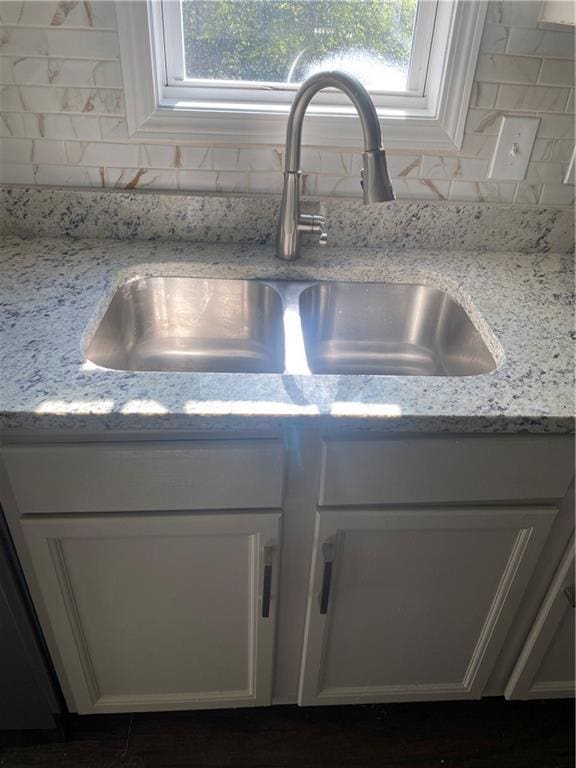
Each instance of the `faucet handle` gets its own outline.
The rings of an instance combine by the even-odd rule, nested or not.
[[[320,233],[319,244],[325,246],[328,240],[325,217],[320,214],[300,214],[298,228],[302,232],[309,232]]]
[[[317,215],[314,217],[317,221],[318,230],[315,230],[320,232],[320,236],[318,241],[319,245],[324,246],[328,243],[328,235],[326,227],[326,221],[324,215]]]

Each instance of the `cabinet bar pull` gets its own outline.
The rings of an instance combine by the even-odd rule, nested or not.
[[[263,586],[262,609],[262,618],[269,618],[270,614],[272,576],[272,572],[273,564],[272,564],[274,548],[272,547],[264,547],[264,563]]]
[[[564,594],[569,604],[572,608],[576,608],[576,594],[575,587],[568,587],[564,590]]]
[[[334,545],[331,543],[323,543],[324,566],[321,592],[320,599],[320,614],[325,615],[327,614],[330,595],[331,583],[332,579],[333,561]]]

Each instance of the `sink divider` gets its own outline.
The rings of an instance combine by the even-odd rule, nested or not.
[[[285,373],[293,375],[309,375],[311,372],[308,364],[305,346],[299,306],[299,299],[302,291],[316,283],[312,282],[282,281],[272,281],[264,280],[265,283],[277,291],[281,298],[283,310],[284,343],[285,347]]]

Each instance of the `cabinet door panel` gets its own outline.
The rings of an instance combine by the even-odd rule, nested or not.
[[[145,710],[266,704],[270,702],[274,606],[263,616],[264,569],[273,563],[271,552],[278,544],[279,513],[254,514],[168,515],[148,517],[29,519],[22,524],[41,593],[62,663],[62,669],[73,695],[72,708],[81,712]],[[270,590],[266,590],[275,593],[275,569]]]
[[[536,618],[505,691],[506,699],[553,698],[575,696],[575,633],[574,580],[575,547],[573,535],[545,599]]]
[[[300,703],[311,704],[453,698],[472,698],[480,696],[492,665],[555,514],[555,508],[529,509],[479,509],[351,511],[320,510],[317,515],[315,548],[300,687]]]

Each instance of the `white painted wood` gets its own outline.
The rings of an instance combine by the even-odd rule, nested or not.
[[[278,102],[278,91],[265,90],[276,101],[260,104],[240,93],[235,98],[215,99],[213,94],[191,100],[173,93],[174,87],[167,84],[162,42],[155,30],[162,29],[160,4],[135,0],[130,3],[119,1],[116,6],[128,124],[131,137],[141,139],[183,140],[191,138],[204,144],[278,145],[284,142],[289,103]],[[483,29],[487,3],[483,1],[454,0],[450,3],[438,3],[425,97],[410,97],[415,101],[427,101],[412,109],[403,104],[379,109],[386,148],[419,149],[453,149],[461,146],[475,67]],[[349,109],[330,113],[312,106],[306,120],[303,143],[308,146],[358,147],[361,136],[359,121]]]
[[[574,473],[574,448],[571,436],[533,437],[486,437],[450,436],[441,437],[371,439],[329,439],[324,442],[319,502],[321,506],[343,506],[404,503],[436,503],[466,501],[474,502],[491,501],[554,499],[563,497]]]
[[[547,594],[574,530],[575,501],[574,492],[574,482],[572,482],[565,497],[558,502],[558,513],[535,570],[524,594],[520,605],[485,689],[483,696],[503,696],[513,670],[516,665],[539,610]]]
[[[542,0],[539,17],[540,26],[546,27],[549,26],[555,28],[559,27],[565,29],[576,24],[576,8],[573,0]]]
[[[141,443],[53,444],[26,446],[9,445],[1,448],[1,454],[21,515],[36,514],[90,513],[169,510],[280,508],[283,486],[283,446],[280,440],[222,440],[213,441]]]
[[[280,512],[223,514],[181,514],[24,518],[20,523],[34,573],[33,596],[44,622],[48,622],[46,636],[55,640],[55,656],[62,661],[63,689],[70,692],[69,708],[80,713],[135,711],[265,705],[271,702],[275,614],[276,610]],[[268,618],[263,617],[262,606],[265,562],[272,564],[271,604]]]
[[[554,507],[366,510],[318,510],[299,695],[300,704],[328,704],[470,698],[480,697],[556,513]],[[320,612],[319,602],[324,574],[326,545],[334,547],[332,586],[326,616]]]
[[[570,600],[571,594],[564,591],[574,589],[574,573],[575,555],[573,534],[553,581],[538,614],[505,690],[506,698],[513,699],[553,698],[575,696],[575,609]]]
[[[280,583],[281,599],[279,603],[274,679],[274,700],[283,703],[295,703],[297,699],[304,633],[315,524],[315,503],[317,497],[321,450],[320,435],[311,430],[304,430],[298,427],[286,427],[287,454],[293,458],[287,462],[286,489],[282,505],[282,549]]]

